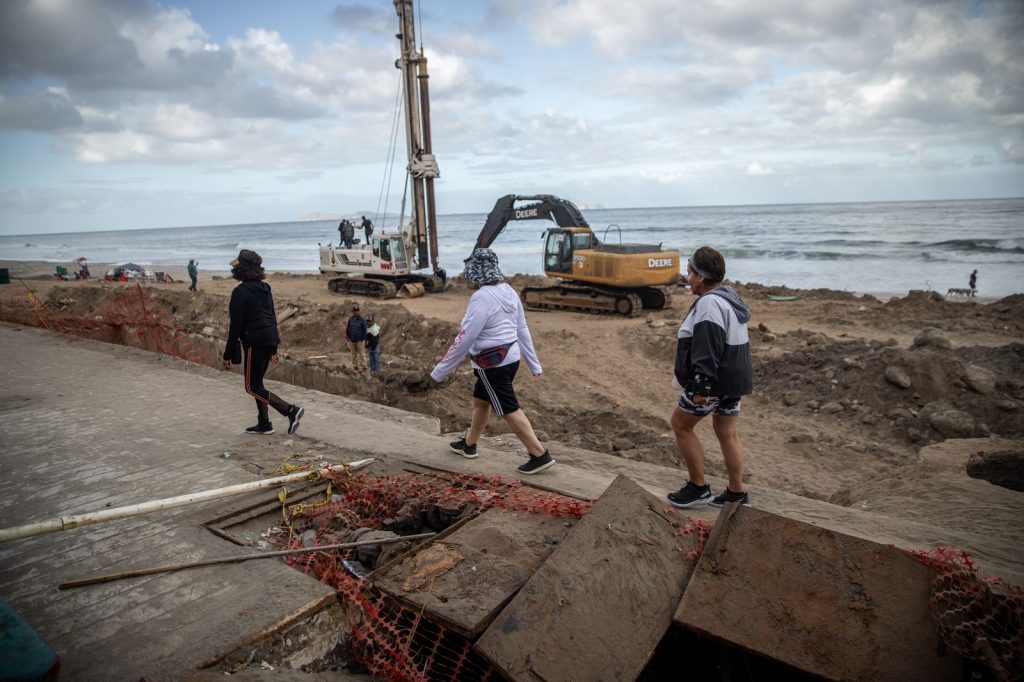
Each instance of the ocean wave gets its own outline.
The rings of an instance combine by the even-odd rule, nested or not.
[[[1020,245],[1019,240],[999,239],[953,239],[925,244],[924,247],[944,249],[954,251],[988,253],[1003,253],[1024,254],[1024,246]]]

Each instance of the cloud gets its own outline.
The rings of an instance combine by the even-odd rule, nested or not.
[[[395,13],[378,8],[365,5],[349,3],[340,3],[331,10],[329,17],[332,23],[346,30],[356,32],[367,32],[385,34],[394,32]]]
[[[0,128],[17,130],[52,131],[80,126],[83,121],[81,114],[64,93],[54,89],[10,97],[0,96]]]

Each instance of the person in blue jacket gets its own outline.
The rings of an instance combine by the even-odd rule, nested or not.
[[[233,364],[243,364],[246,392],[255,399],[258,413],[258,424],[246,429],[247,433],[262,435],[274,434],[274,428],[269,418],[268,404],[289,420],[288,435],[295,434],[305,410],[298,405],[290,404],[264,387],[263,378],[272,360],[275,364],[280,361],[277,351],[280,339],[271,288],[264,280],[266,276],[262,264],[262,259],[255,251],[242,249],[237,258],[230,262],[232,277],[240,282],[232,292],[229,305],[230,321],[227,343],[223,356],[223,365],[226,370]]]
[[[743,481],[743,447],[737,428],[742,396],[752,393],[752,367],[747,324],[751,316],[749,309],[732,287],[723,284],[726,272],[723,254],[708,246],[701,246],[687,262],[687,281],[697,298],[679,327],[674,371],[675,379],[683,390],[670,420],[679,450],[686,464],[689,479],[680,490],[667,494],[668,501],[675,507],[684,508],[707,504],[720,507],[727,502],[750,503]],[[705,452],[693,428],[708,414],[712,415],[714,431],[721,448],[728,476],[727,489],[714,497],[704,477]]]
[[[362,317],[359,304],[353,304],[352,313],[346,324],[345,338],[350,347],[353,368],[359,370],[367,369],[367,361],[365,349],[365,343],[368,325],[366,319]]]

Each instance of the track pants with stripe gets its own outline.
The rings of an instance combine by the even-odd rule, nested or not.
[[[268,404],[284,416],[288,416],[291,405],[276,395],[270,392],[264,385],[263,380],[272,358],[277,352],[277,347],[247,347],[245,351],[244,366],[245,388],[247,393],[255,399],[257,405],[259,424],[264,425],[269,423]]]

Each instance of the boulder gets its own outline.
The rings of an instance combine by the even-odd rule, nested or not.
[[[967,461],[966,470],[968,475],[972,478],[986,480],[993,484],[1017,491],[1024,492],[1024,451],[1001,451],[999,452],[979,452],[971,455]]]
[[[951,348],[951,343],[939,328],[929,327],[922,330],[914,340],[913,347],[921,347],[928,346],[938,348],[947,349]]]
[[[978,429],[971,415],[960,410],[950,409],[932,412],[928,416],[928,424],[946,438],[973,436]]]
[[[994,373],[987,369],[977,365],[971,364],[966,367],[964,371],[963,378],[966,383],[971,389],[977,393],[985,395],[992,394],[995,390],[996,379]]]
[[[836,414],[841,412],[845,409],[839,402],[831,401],[826,403],[820,407],[820,412],[827,414]]]
[[[912,381],[908,373],[900,367],[893,365],[889,365],[884,372],[884,378],[891,384],[902,389],[908,389],[912,386]]]

